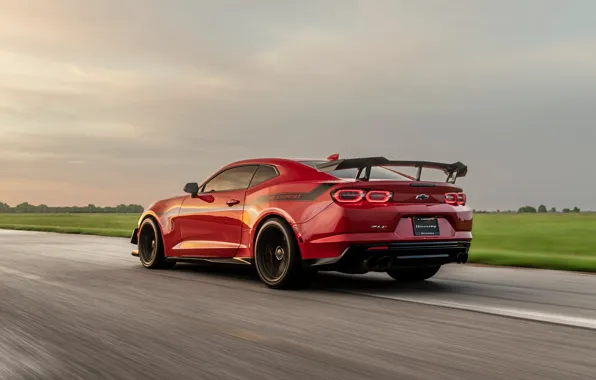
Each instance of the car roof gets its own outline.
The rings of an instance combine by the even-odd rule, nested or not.
[[[234,162],[225,166],[228,167],[240,165],[256,164],[260,164],[281,165],[291,163],[300,163],[304,161],[325,161],[327,160],[318,158],[314,159],[307,159],[285,158],[250,158],[252,159],[247,159]]]

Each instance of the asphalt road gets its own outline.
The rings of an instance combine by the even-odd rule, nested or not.
[[[344,379],[474,379],[596,379],[596,276],[531,270],[490,268],[459,265],[446,265],[432,281],[416,285],[397,285],[386,275],[351,276],[323,274],[311,289],[300,291],[276,291],[265,288],[251,271],[235,267],[185,265],[170,271],[152,271],[142,268],[138,260],[130,255],[131,245],[123,239],[0,230],[0,379],[260,379]]]

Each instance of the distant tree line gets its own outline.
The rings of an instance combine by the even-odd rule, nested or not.
[[[112,207],[101,207],[90,204],[87,206],[76,206],[54,207],[48,206],[44,204],[38,205],[32,205],[26,202],[20,204],[14,207],[12,207],[5,203],[0,202],[0,213],[124,213],[139,214],[143,212],[144,208],[139,205],[130,204],[128,205],[122,204]]]
[[[555,213],[560,212],[554,207],[548,209],[545,205],[541,205],[537,208],[530,206],[526,206],[520,207],[517,211],[509,210],[502,211],[497,209],[496,213],[516,213],[514,212],[521,213]],[[572,209],[568,208],[564,208],[560,211],[563,213],[580,213],[581,211],[577,206]],[[475,213],[495,213],[495,211],[474,210]]]
[[[540,205],[537,210],[535,207],[531,206],[527,206],[521,207],[518,209],[518,213],[545,213],[549,212],[553,213],[557,212],[557,209],[553,207],[549,210],[546,209],[548,208],[544,205]],[[578,213],[581,211],[580,210],[577,206],[572,209],[566,208],[562,209],[563,214],[564,213],[572,213],[570,212]]]

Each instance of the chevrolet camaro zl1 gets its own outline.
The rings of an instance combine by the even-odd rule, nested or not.
[[[354,274],[385,272],[397,281],[422,281],[434,276],[445,263],[466,263],[472,238],[472,211],[466,204],[466,196],[454,182],[467,174],[467,167],[459,162],[450,164],[421,161],[394,161],[381,157],[342,159],[334,155],[322,160],[252,159],[229,164],[201,183],[188,183],[184,189],[186,195],[158,201],[144,211],[130,241],[138,247],[132,252],[146,268],[172,268],[177,262],[208,261],[253,265],[263,283],[272,288],[285,288],[306,284],[320,271],[336,271]],[[447,178],[442,182],[421,180],[422,169],[441,170]],[[413,169],[414,174],[408,175],[400,167]]]

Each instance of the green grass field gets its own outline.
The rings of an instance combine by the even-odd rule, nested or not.
[[[596,272],[596,213],[570,214],[476,214],[473,227],[474,239],[470,256],[470,262],[497,265],[516,266]],[[122,214],[0,214],[0,228],[44,231],[66,233],[124,237],[129,237],[140,215]]]
[[[11,229],[41,231],[75,234],[83,234],[118,237],[130,237],[132,231],[135,227],[140,215],[132,214],[0,214],[0,228]]]
[[[596,272],[596,213],[571,213],[567,214],[475,214],[473,232],[474,238],[470,255],[472,262],[487,264],[571,270]]]

